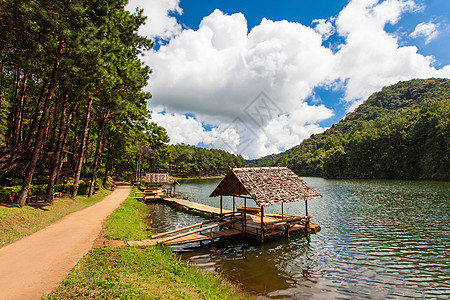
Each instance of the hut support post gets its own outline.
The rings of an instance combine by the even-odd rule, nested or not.
[[[305,200],[305,208],[306,218],[308,215],[308,211],[307,200]]]
[[[264,237],[265,233],[264,228],[264,208],[265,207],[261,206],[261,243],[264,243]]]
[[[283,204],[285,203],[281,203],[281,209],[282,221],[284,218],[284,209]]]
[[[232,215],[234,220],[235,216],[235,196],[233,196],[233,214]],[[233,222],[232,227],[235,228],[235,223],[234,224]]]
[[[222,194],[220,197],[220,217],[224,216],[223,215],[222,202]]]
[[[289,239],[290,237],[290,226],[289,225],[285,225],[286,234]]]
[[[247,220],[246,215],[246,206],[247,208],[246,202],[246,198],[244,198],[244,220],[243,235],[246,231],[246,218]]]
[[[309,219],[308,212],[307,201],[305,198],[305,209],[306,217],[305,215],[306,220],[305,225],[305,230],[307,234],[309,231]]]

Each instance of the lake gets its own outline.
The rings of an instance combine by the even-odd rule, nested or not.
[[[308,210],[313,222],[321,226],[322,230],[315,234],[297,233],[289,239],[283,238],[267,241],[263,246],[247,240],[235,239],[202,246],[196,244],[173,246],[174,250],[197,266],[210,272],[221,273],[244,289],[263,298],[283,299],[287,298],[300,299],[360,298],[381,299],[420,298],[437,298],[448,299],[450,295],[450,230],[449,226],[450,208],[450,182],[438,182],[377,180],[326,180],[321,178],[303,177],[305,181],[322,194],[323,198],[308,200]],[[150,204],[150,218],[157,233],[204,221],[203,216],[187,214],[161,204]],[[183,181],[176,189],[194,201],[218,207],[219,198],[208,198],[221,179]],[[304,215],[304,201],[284,205],[285,214]],[[224,208],[232,209],[232,199],[224,196]],[[275,206],[265,211],[280,213],[280,206]]]

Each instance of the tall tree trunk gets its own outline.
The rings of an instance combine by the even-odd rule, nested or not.
[[[74,104],[73,104],[69,111],[69,113],[66,124],[65,129],[62,147],[62,151],[60,152],[58,168],[56,176],[55,183],[57,183],[59,179],[59,177],[63,164],[63,156],[68,137],[69,130],[73,115],[76,110],[77,106],[77,103],[76,103]]]
[[[46,149],[51,152],[54,152],[56,147],[57,141],[57,131],[59,126],[58,126],[60,119],[58,122],[58,113],[61,108],[61,112],[62,110],[62,106],[63,104],[57,97],[54,102],[52,114],[52,118],[49,118],[49,122],[48,131],[47,130],[48,137],[46,140]],[[63,94],[62,98],[66,97]],[[46,161],[45,159],[44,162]]]
[[[72,194],[72,199],[75,200],[78,192],[78,187],[80,179],[85,149],[86,143],[87,134],[89,126],[89,122],[91,109],[93,101],[93,98],[91,98],[88,104],[83,132],[81,143],[79,151],[78,159],[75,172],[74,181],[74,188]]]
[[[34,132],[37,124],[38,123],[39,113],[40,112],[44,97],[46,88],[47,88],[47,82],[44,82],[42,86],[40,94],[35,109],[34,117],[29,129],[27,137],[26,146],[28,148],[30,148],[32,144]]]
[[[51,120],[50,116],[53,112],[53,111],[57,109],[54,105],[52,105],[48,114],[47,122],[43,136],[43,142],[42,149],[44,149],[44,151],[42,157],[42,169],[44,173],[45,171],[45,165],[46,167],[49,151],[48,145],[49,145],[48,139],[49,133],[49,132],[51,125]],[[53,150],[51,149],[50,149],[51,152]],[[53,100],[52,103],[53,104]]]
[[[1,63],[0,72],[1,76],[0,74],[0,110],[2,107],[3,101],[4,83],[4,63],[2,59]]]
[[[19,110],[18,105],[18,100],[17,100],[19,92],[20,84],[20,66],[19,66],[16,71],[14,77],[14,87],[12,101],[11,100],[12,105],[10,114],[8,118],[8,125],[9,131],[8,129],[7,143],[7,147],[15,147],[14,142],[15,138],[14,133],[15,125],[17,122],[17,114]]]
[[[18,147],[19,145],[22,141],[22,123],[23,119],[24,103],[24,99],[26,94],[26,90],[28,78],[28,74],[25,74],[23,79],[20,98],[18,101],[18,106],[14,124],[13,137],[13,147]]]
[[[92,197],[92,196],[94,192],[95,181],[97,177],[97,174],[96,174],[100,159],[100,157],[103,139],[106,123],[109,113],[108,109],[103,116],[102,121],[100,132],[98,137],[96,151],[94,159],[93,170],[90,184],[89,193],[88,197]]]
[[[58,70],[59,70],[60,60],[59,54],[61,53],[62,42],[60,42],[58,52],[58,54],[53,67],[50,83],[43,110],[36,138],[35,145],[34,145],[31,159],[27,167],[24,180],[22,186],[22,188],[19,195],[18,204],[23,207],[25,205],[30,183],[38,161],[43,142],[44,132],[48,123],[49,113],[52,106],[53,93],[54,93],[56,86]]]
[[[67,105],[67,101],[69,93],[69,89],[66,89],[63,96],[61,114],[60,126],[57,139],[57,144],[54,150],[51,165],[51,170],[48,183],[45,201],[51,203],[53,200],[53,191],[58,169],[59,165],[59,161],[63,148],[63,142],[65,130],[66,121]],[[55,120],[55,128],[56,126],[56,122]]]
[[[107,179],[109,174],[111,161],[111,155],[109,150],[108,153],[106,162],[105,167],[105,172],[103,180],[103,187],[106,188]],[[109,143],[109,147],[106,148],[110,149],[111,145]]]

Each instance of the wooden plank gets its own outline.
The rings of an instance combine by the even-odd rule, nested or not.
[[[225,218],[226,217],[220,217],[222,218],[217,218],[200,223],[198,223],[188,226],[170,231],[158,234],[155,235],[150,238],[154,239],[159,238],[163,236],[175,233],[186,230],[190,229],[210,223],[219,221]]]
[[[235,219],[220,223],[197,229],[192,231],[188,232],[175,236],[162,239],[161,243],[162,242],[164,243],[170,240],[185,236],[191,234],[196,233],[214,228],[219,226],[223,226],[228,224],[237,222],[242,220],[244,218],[238,218],[236,219]]]
[[[204,235],[200,234],[193,234],[191,235],[175,239],[171,241],[167,242],[167,244],[173,245],[187,243],[193,242],[197,242],[210,239],[210,238]]]

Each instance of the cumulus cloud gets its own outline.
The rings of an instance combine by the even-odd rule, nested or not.
[[[410,37],[417,38],[421,37],[425,38],[425,43],[427,44],[431,42],[432,40],[436,39],[439,33],[438,30],[438,25],[431,22],[426,23],[422,22],[423,23],[420,23],[416,26],[414,31],[410,34]]]
[[[315,31],[322,36],[323,40],[327,40],[329,37],[335,33],[335,29],[332,23],[333,19],[335,18],[332,18],[328,20],[326,19],[316,19],[311,22],[314,26]]]
[[[346,80],[345,89],[345,101],[358,101],[352,104],[352,109],[362,100],[385,85],[392,84],[398,81],[414,78],[423,78],[445,74],[449,75],[447,70],[437,70],[432,66],[433,57],[420,55],[416,46],[400,47],[398,37],[385,31],[386,24],[396,24],[404,12],[412,12],[422,9],[412,1],[388,0],[381,2],[374,0],[362,0],[358,1],[352,1],[341,11],[336,20],[337,33],[345,37],[345,43],[341,45],[336,57],[340,80]]]
[[[139,33],[144,36],[154,39],[159,38],[165,40],[167,40],[181,33],[182,28],[174,16],[170,14],[182,14],[182,10],[179,6],[179,0],[130,0],[126,8],[128,10],[132,12],[139,8],[144,10],[143,14],[147,16],[146,25],[140,28]]]
[[[229,15],[217,10],[202,19],[198,30],[185,29],[175,33],[168,43],[160,47],[158,51],[152,50],[145,58],[153,70],[149,83],[149,89],[154,95],[150,103],[152,111],[165,111],[169,113],[154,115],[155,121],[166,128],[173,143],[182,142],[190,144],[202,143],[218,148],[243,154],[246,158],[254,158],[287,149],[299,143],[310,135],[325,130],[318,124],[333,115],[333,111],[322,105],[311,105],[305,101],[313,95],[314,88],[339,87],[345,91],[344,99],[353,107],[368,96],[385,85],[412,78],[433,76],[446,77],[450,76],[450,65],[438,70],[433,67],[433,58],[419,54],[416,46],[399,46],[399,37],[385,31],[386,24],[396,24],[404,13],[417,11],[420,7],[411,0],[352,0],[337,16],[313,21],[312,27],[298,23],[263,19],[260,24],[248,31],[246,17],[240,13]],[[335,47],[336,53],[322,44],[333,33],[340,35],[345,41]],[[265,102],[273,106],[271,110],[258,99],[262,91],[266,98]],[[264,118],[263,122],[255,122],[252,110]],[[185,113],[194,113],[196,118],[186,117]],[[213,130],[206,130],[202,124],[212,126]]]

